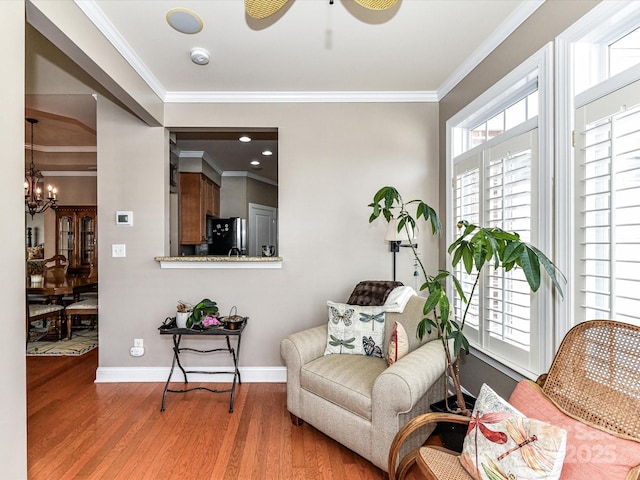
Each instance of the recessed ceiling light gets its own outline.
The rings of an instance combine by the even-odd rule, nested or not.
[[[252,160],[250,163],[251,165],[256,166],[260,165],[260,161],[256,160]]]
[[[209,55],[208,51],[202,48],[194,48],[190,50],[190,55],[192,62],[198,65],[205,65],[209,63]]]
[[[272,151],[268,150],[264,150],[262,153],[262,155],[266,156],[270,156],[274,153]]]
[[[244,136],[239,137],[239,141],[246,143],[251,141],[251,138],[248,136],[246,135],[242,135]]]
[[[196,13],[188,9],[182,8],[176,8],[168,11],[166,15],[166,20],[170,26],[181,33],[190,34],[194,34],[200,32],[203,28],[203,21]]]

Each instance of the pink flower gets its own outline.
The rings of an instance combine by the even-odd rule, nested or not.
[[[204,319],[203,324],[203,326],[207,327],[210,326],[216,326],[221,324],[217,317],[208,316]]]

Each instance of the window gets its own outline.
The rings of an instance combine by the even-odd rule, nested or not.
[[[552,217],[548,189],[551,158],[549,145],[551,121],[548,103],[551,81],[549,74],[550,47],[547,46],[447,122],[450,155],[448,170],[453,185],[448,200],[448,243],[458,236],[457,223],[462,219],[484,226],[493,226],[519,233],[524,241],[532,243],[550,256],[550,243],[545,232],[550,228],[545,219]],[[517,269],[511,272],[496,271],[489,267],[484,270],[469,306],[458,298],[454,299],[454,313],[459,320],[468,306],[464,333],[475,349],[531,378],[543,371],[548,354],[542,339],[549,326],[539,319],[550,318],[551,299],[550,288],[532,295],[523,273]],[[472,291],[475,275],[466,275],[460,265],[456,274],[467,294]]]
[[[640,288],[640,257],[638,253],[640,245],[640,81],[626,87],[578,109],[576,113],[577,144],[576,149],[577,168],[575,186],[577,197],[575,216],[578,227],[575,244],[576,282],[574,293],[576,299],[577,321],[593,319],[614,319],[640,325],[640,300],[637,293]]]
[[[609,77],[614,76],[640,63],[640,28],[635,29],[621,38],[613,42],[609,46]]]
[[[556,177],[561,180],[556,184],[557,218],[555,229],[557,251],[567,252],[559,260],[559,266],[570,279],[564,302],[556,304],[556,336],[557,342],[575,324],[591,319],[612,318],[640,325],[640,304],[636,293],[640,285],[640,266],[637,252],[640,241],[640,135],[636,126],[639,120],[640,88],[636,86],[640,79],[640,2],[602,2],[558,38],[558,115],[557,157],[565,160],[557,164]]]

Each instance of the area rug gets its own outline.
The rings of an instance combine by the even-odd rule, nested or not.
[[[27,356],[37,356],[41,355],[56,356],[76,356],[81,355],[97,347],[98,345],[98,334],[97,330],[79,330],[74,332],[71,340],[63,339],[55,342],[41,341],[28,342],[26,352]]]

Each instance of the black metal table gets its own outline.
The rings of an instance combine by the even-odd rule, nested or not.
[[[233,412],[236,382],[241,385],[241,378],[238,366],[241,342],[241,337],[247,322],[248,318],[245,318],[241,325],[235,329],[230,329],[218,327],[201,330],[197,330],[186,328],[160,328],[160,335],[172,335],[173,339],[173,350],[174,354],[171,369],[164,390],[162,400],[161,411],[165,411],[165,401],[167,392],[176,393],[184,393],[196,390],[205,390],[214,393],[231,393],[230,402],[229,413]],[[180,353],[186,351],[206,354],[218,352],[227,352],[232,356],[234,368],[232,384],[230,388],[222,390],[199,387],[184,388],[180,390],[169,388],[176,363],[183,374],[184,382],[185,386],[188,385],[187,373],[214,374],[225,374],[229,371],[207,371],[185,370],[180,361]],[[219,348],[204,350],[179,346],[183,336],[192,337],[215,337],[224,336],[226,341],[226,348]],[[237,341],[235,350],[231,345],[230,337],[237,337]]]

